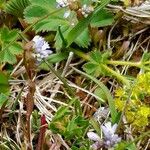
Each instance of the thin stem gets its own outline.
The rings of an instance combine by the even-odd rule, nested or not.
[[[64,78],[56,71],[55,70],[50,63],[46,62],[48,61],[44,59],[44,61],[48,66],[51,71],[61,80],[68,91],[68,92],[71,96],[71,98],[76,97],[73,90],[72,89],[68,84],[66,80],[64,79],[66,78]]]

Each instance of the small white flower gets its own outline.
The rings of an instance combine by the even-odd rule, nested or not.
[[[58,2],[58,7],[65,7],[69,5],[69,4],[68,0],[56,0],[57,4]]]
[[[104,143],[106,148],[111,147],[112,147],[116,144],[121,141],[121,138],[116,134],[115,133],[117,128],[117,124],[115,124],[112,126],[111,122],[109,122],[105,123],[105,124],[101,126],[104,136]]]
[[[117,124],[115,124],[112,126],[111,122],[109,122],[105,123],[105,124],[101,126],[104,136],[104,137],[102,140],[99,135],[93,132],[88,132],[87,135],[90,140],[94,141],[94,144],[91,145],[91,148],[95,150],[99,150],[98,149],[103,147],[108,148],[113,148],[115,145],[116,144],[121,141],[121,138],[116,134],[115,133],[117,128]]]
[[[90,140],[95,141],[100,141],[100,139],[99,135],[93,132],[88,132],[87,135]]]
[[[88,6],[85,4],[84,4],[81,9],[81,12],[84,16],[85,17],[89,16],[87,15],[94,11],[94,8],[92,6]]]
[[[106,124],[101,126],[103,132],[105,136],[106,137],[110,137],[111,134],[112,136],[115,132],[117,127],[117,124],[114,124],[112,127],[111,122],[106,122],[108,123],[104,123]]]
[[[94,114],[94,118],[99,122],[103,121],[102,120],[102,119],[106,119],[107,116],[109,112],[109,109],[104,107],[101,107],[98,109],[97,110]]]
[[[99,0],[92,0],[92,2],[97,2]]]
[[[89,139],[95,142],[95,143],[91,145],[91,148],[94,150],[98,150],[102,145],[102,141],[98,134],[97,134],[93,132],[88,132],[87,135]]]
[[[41,60],[48,57],[52,52],[50,49],[50,47],[48,43],[48,42],[45,41],[44,38],[37,35],[38,36],[36,36],[31,40],[34,42],[33,47],[35,50],[35,54],[36,52],[35,56],[36,56],[38,61],[42,61]]]

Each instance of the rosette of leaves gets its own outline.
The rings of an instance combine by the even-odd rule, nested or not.
[[[58,5],[55,0],[42,0],[44,1],[38,0],[30,0],[31,5],[26,8],[24,12],[24,16],[26,21],[31,24],[37,22],[35,21],[39,21],[34,25],[33,29],[37,32],[54,31],[56,32],[55,41],[55,45],[56,49],[60,49],[62,46],[62,42],[58,29],[59,25],[63,36],[66,40],[67,42],[67,46],[70,46],[72,42],[73,42],[80,46],[81,47],[87,48],[91,41],[88,26],[91,24],[92,27],[97,27],[109,25],[111,24],[113,20],[113,16],[109,12],[105,10],[97,11],[95,15],[84,18],[79,21],[76,16],[76,12],[70,10],[69,7],[63,8],[58,8],[57,5]],[[70,11],[70,13],[69,17],[65,18],[64,19],[64,14],[68,11]],[[88,4],[90,1],[89,0],[84,2],[83,0],[81,1],[81,5],[83,2]],[[102,8],[105,6],[104,3]]]
[[[15,41],[18,35],[18,30],[14,29],[15,30],[10,30],[6,27],[4,27],[0,29],[0,63],[7,63],[12,64],[16,63],[17,59],[16,60],[16,55],[22,54],[23,50],[19,42]]]
[[[106,69],[102,66],[107,65],[108,58],[110,57],[111,53],[110,51],[107,51],[103,53],[99,51],[93,51],[95,52],[91,52],[89,56],[89,62],[87,62],[87,63],[83,65],[83,69],[89,74],[93,75],[97,77],[101,74],[102,75],[110,75],[107,71]]]

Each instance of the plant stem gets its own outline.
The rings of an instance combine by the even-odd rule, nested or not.
[[[56,71],[55,70],[50,63],[46,62],[48,61],[44,59],[44,61],[48,66],[51,71],[61,80],[68,91],[69,95],[70,93],[71,98],[76,97],[74,92],[71,87],[70,87],[65,79],[66,78],[64,78]]]
[[[105,65],[101,64],[103,65],[101,65],[104,69],[105,70],[114,76],[118,78],[116,79],[118,79],[124,83],[125,83],[127,87],[130,87],[130,84],[128,80],[120,74],[110,68]]]
[[[120,61],[110,61],[112,60],[106,62],[109,64],[114,65],[126,65],[140,68],[142,67],[142,63],[140,62],[134,62]]]

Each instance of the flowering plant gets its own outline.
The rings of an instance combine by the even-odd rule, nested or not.
[[[101,128],[104,135],[104,137],[102,140],[99,135],[93,132],[88,132],[87,135],[89,139],[95,142],[95,143],[91,145],[92,148],[96,150],[103,147],[107,148],[111,148],[115,146],[117,143],[121,141],[121,138],[116,134],[115,133],[117,128],[117,124],[111,125],[111,122],[108,122],[103,125],[101,125]]]

